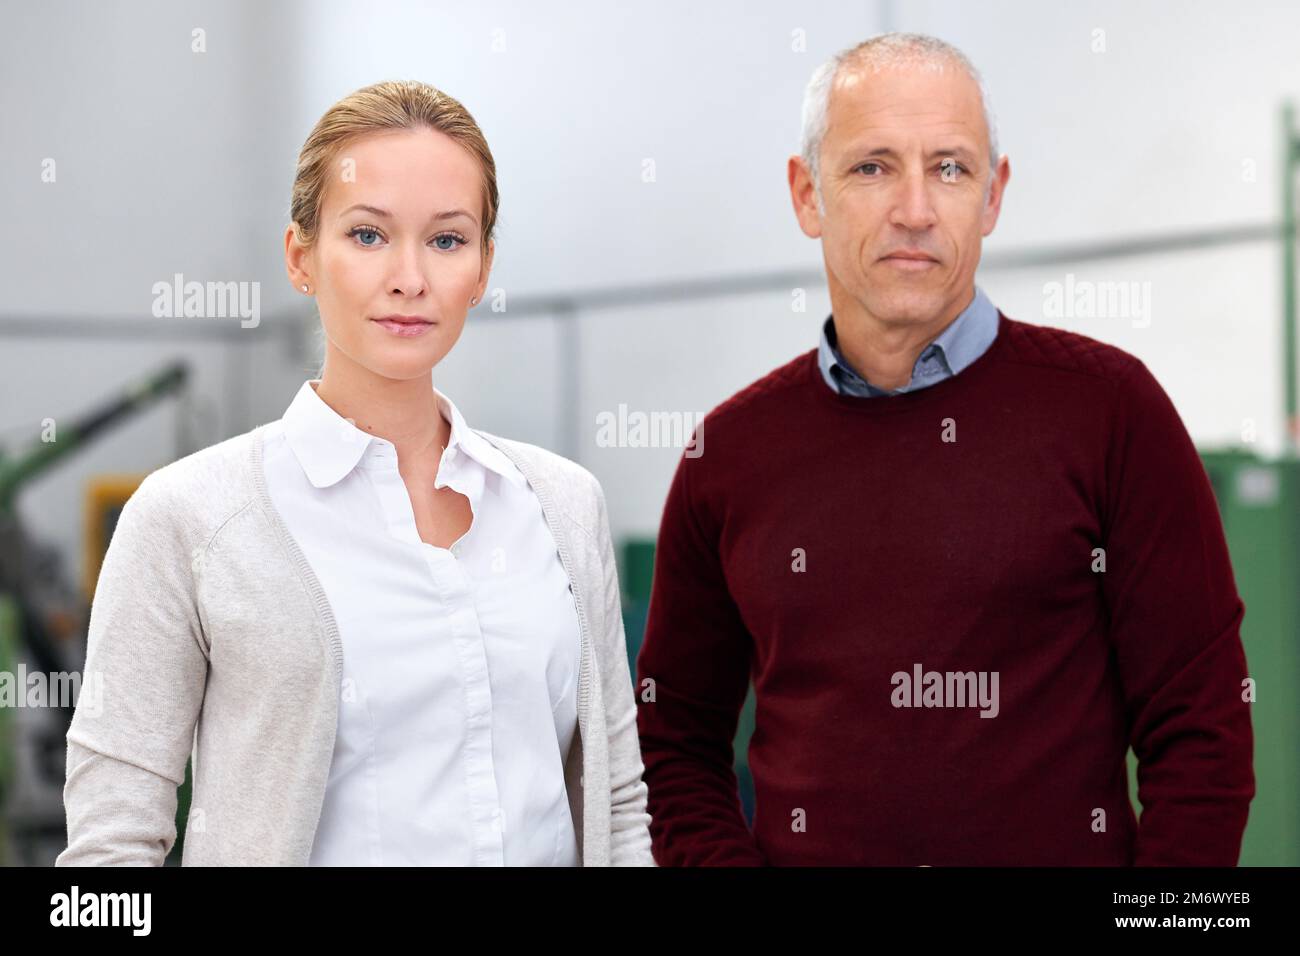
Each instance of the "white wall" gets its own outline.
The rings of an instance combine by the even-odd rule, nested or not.
[[[282,239],[295,153],[319,114],[345,92],[382,78],[414,77],[435,84],[467,103],[497,156],[503,205],[493,286],[519,302],[529,295],[820,267],[819,247],[797,231],[784,183],[785,158],[796,149],[803,84],[819,61],[888,24],[937,34],[963,47],[986,75],[1013,173],[1002,219],[988,252],[1277,219],[1279,100],[1300,94],[1300,9],[1281,3],[1129,3],[941,2],[875,3],[675,2],[616,8],[589,0],[552,4],[306,3],[59,3],[7,6],[0,18],[0,189],[11,227],[0,234],[5,299],[0,320],[147,316],[151,283],[172,276],[261,282],[263,323],[229,345],[0,337],[0,440],[7,449],[36,437],[40,419],[89,409],[133,376],[183,352],[195,363],[197,393],[215,414],[195,435],[201,445],[278,416],[314,363],[274,334],[280,320],[309,329],[314,318],[284,278]],[[823,288],[810,287],[807,312],[791,311],[789,289],[683,304],[598,309],[577,316],[578,445],[561,448],[574,425],[563,420],[563,333],[552,320],[474,313],[460,345],[434,375],[475,425],[574,453],[605,482],[615,533],[653,533],[679,450],[596,448],[596,414],[625,404],[646,411],[702,411],[814,343],[829,303]],[[1073,328],[1135,352],[1152,366],[1201,443],[1236,441],[1245,418],[1256,420],[1262,451],[1280,447],[1279,249],[1266,243],[1181,255],[982,273],[980,283],[1011,316]],[[81,485],[90,473],[148,469],[176,455],[177,410],[172,403],[150,412],[50,475],[22,501],[31,528],[79,557]],[[1069,273],[1083,280],[1150,282],[1153,312],[1149,328],[1121,319],[1045,320],[1043,286]],[[57,158],[58,184],[40,183],[40,161]],[[208,53],[190,53],[190,30],[206,29]],[[1094,29],[1105,30],[1106,52],[1093,52]],[[644,160],[654,160],[656,181],[642,181]],[[806,52],[792,50],[794,30],[806,35]]]

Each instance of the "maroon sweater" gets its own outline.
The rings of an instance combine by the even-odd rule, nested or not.
[[[702,455],[681,458],[667,499],[657,549],[647,630],[638,661],[638,719],[655,856],[660,864],[1041,865],[1235,865],[1254,787],[1250,706],[1242,701],[1246,664],[1238,629],[1243,616],[1213,493],[1194,447],[1170,400],[1143,363],[1128,353],[1077,334],[1000,317],[996,342],[963,372],[923,390],[863,399],[831,392],[811,350],[734,395],[704,418]],[[756,806],[752,833],[739,806],[731,743],[750,679],[756,692],[756,726],[749,752]],[[947,672],[997,682],[996,716]],[[1139,760],[1140,826],[1128,799],[1126,749],[1131,744]]]

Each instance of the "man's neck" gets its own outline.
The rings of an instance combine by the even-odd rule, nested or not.
[[[832,289],[832,309],[838,349],[856,372],[872,385],[886,391],[902,387],[910,382],[915,364],[922,351],[943,333],[973,301],[975,293],[973,285],[969,293],[959,298],[957,304],[945,309],[932,320],[889,320],[871,314],[855,299],[840,289],[839,302]]]

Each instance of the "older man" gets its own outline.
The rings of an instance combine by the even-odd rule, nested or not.
[[[998,152],[979,77],[959,51],[931,37],[886,34],[839,55],[814,75],[805,104],[803,154],[789,161],[789,186],[801,229],[821,242],[832,307],[818,346],[740,391],[706,417],[707,454],[679,462],[664,510],[645,642],[638,661],[639,721],[656,857],[661,864],[1122,865],[1234,865],[1254,789],[1239,600],[1211,487],[1184,427],[1161,386],[1137,358],[1087,337],[1009,319],[974,284],[982,241],[995,227],[1010,169]],[[752,831],[738,804],[731,743],[750,678],[758,707],[749,756],[757,799]],[[1126,752],[1131,744],[1139,761],[1140,822],[1128,799]]]

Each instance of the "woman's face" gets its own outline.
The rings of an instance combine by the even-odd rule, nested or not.
[[[479,163],[466,149],[440,131],[422,129],[371,134],[346,144],[337,156],[321,202],[317,243],[305,255],[290,226],[286,236],[286,261],[297,286],[307,283],[316,297],[327,341],[327,362],[337,362],[339,354],[378,375],[403,380],[426,375],[448,353],[461,334],[471,299],[481,299],[487,283],[493,249],[482,249],[481,228],[483,185]],[[382,321],[392,315],[425,320],[405,325]]]

